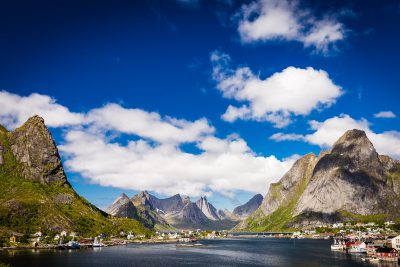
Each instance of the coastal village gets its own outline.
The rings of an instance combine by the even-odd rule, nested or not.
[[[109,236],[105,234],[100,234],[94,237],[82,237],[79,233],[73,232],[62,231],[51,236],[38,231],[29,235],[23,235],[16,233],[11,234],[8,241],[3,242],[3,249],[24,249],[28,248],[41,249],[80,249],[135,244],[161,244],[176,243],[176,247],[194,246],[198,247],[203,245],[200,241],[207,240],[233,238],[255,238],[318,239],[331,240],[331,253],[343,253],[355,255],[362,261],[375,262],[387,262],[400,263],[400,232],[397,225],[392,221],[387,221],[383,223],[368,222],[346,223],[341,222],[330,224],[323,224],[298,231],[289,232],[280,232],[250,233],[226,231],[207,231],[199,229],[194,230],[160,231],[155,231],[148,235],[122,231],[117,235]]]

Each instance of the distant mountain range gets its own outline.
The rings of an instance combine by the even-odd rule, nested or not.
[[[230,229],[238,223],[242,219],[249,215],[260,206],[262,199],[262,195],[256,195],[247,203],[236,208],[234,212],[218,210],[208,201],[206,197],[202,197],[195,202],[192,202],[189,197],[178,194],[168,198],[160,199],[150,194],[145,190],[130,198],[123,194],[116,199],[111,206],[106,209],[106,212],[117,217],[124,217],[137,219],[150,228],[163,229],[173,228],[186,229],[211,229],[215,230],[222,229]]]
[[[318,157],[312,153],[308,154],[296,161],[292,167],[281,179],[278,183],[271,184],[269,190],[260,207],[252,214],[234,228],[239,231],[265,231],[313,227],[327,223],[351,221],[376,221],[393,220],[400,224],[400,161],[391,158],[377,153],[373,145],[367,137],[364,131],[354,129],[349,131],[337,140],[330,151],[322,152]]]

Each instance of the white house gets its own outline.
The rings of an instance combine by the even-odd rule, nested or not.
[[[60,235],[56,234],[54,237],[54,240],[59,240],[60,239]]]
[[[67,232],[63,230],[62,232],[61,230],[60,236],[62,236],[66,237],[67,236]]]
[[[335,223],[335,225],[334,223],[332,227],[335,228],[340,228],[344,227],[344,224],[342,223]]]
[[[394,248],[399,251],[400,251],[400,235],[398,236],[394,237],[396,238],[391,239],[392,247],[393,248]]]
[[[135,238],[134,234],[130,233],[127,235],[127,239],[130,240],[134,239]]]
[[[77,237],[77,233],[75,232],[71,232],[69,236],[72,237]]]
[[[388,227],[395,224],[393,221],[387,221],[383,224],[386,224],[384,225]]]
[[[42,236],[42,232],[39,231],[35,233],[32,235],[35,237],[41,237]]]

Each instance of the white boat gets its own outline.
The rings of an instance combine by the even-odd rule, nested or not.
[[[336,251],[341,251],[345,250],[346,247],[344,241],[341,241],[337,239],[334,239],[334,243],[331,246],[331,250]]]
[[[103,247],[106,245],[103,244],[101,238],[100,240],[96,237],[93,243],[93,247]]]
[[[349,242],[347,246],[349,254],[350,253],[366,253],[366,244],[363,242],[358,241],[356,242]]]

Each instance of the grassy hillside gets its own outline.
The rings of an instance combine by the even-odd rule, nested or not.
[[[31,233],[40,230],[43,232],[54,233],[58,232],[62,230],[73,231],[85,236],[91,236],[102,233],[115,234],[122,230],[125,231],[132,231],[136,233],[148,233],[149,231],[138,222],[130,219],[126,220],[122,219],[113,218],[98,209],[76,193],[71,187],[62,185],[56,182],[48,185],[26,179],[21,175],[23,166],[16,160],[11,150],[10,138],[11,134],[2,127],[0,129],[0,144],[3,148],[3,164],[0,168],[0,233],[6,235],[13,231],[21,233]]]

